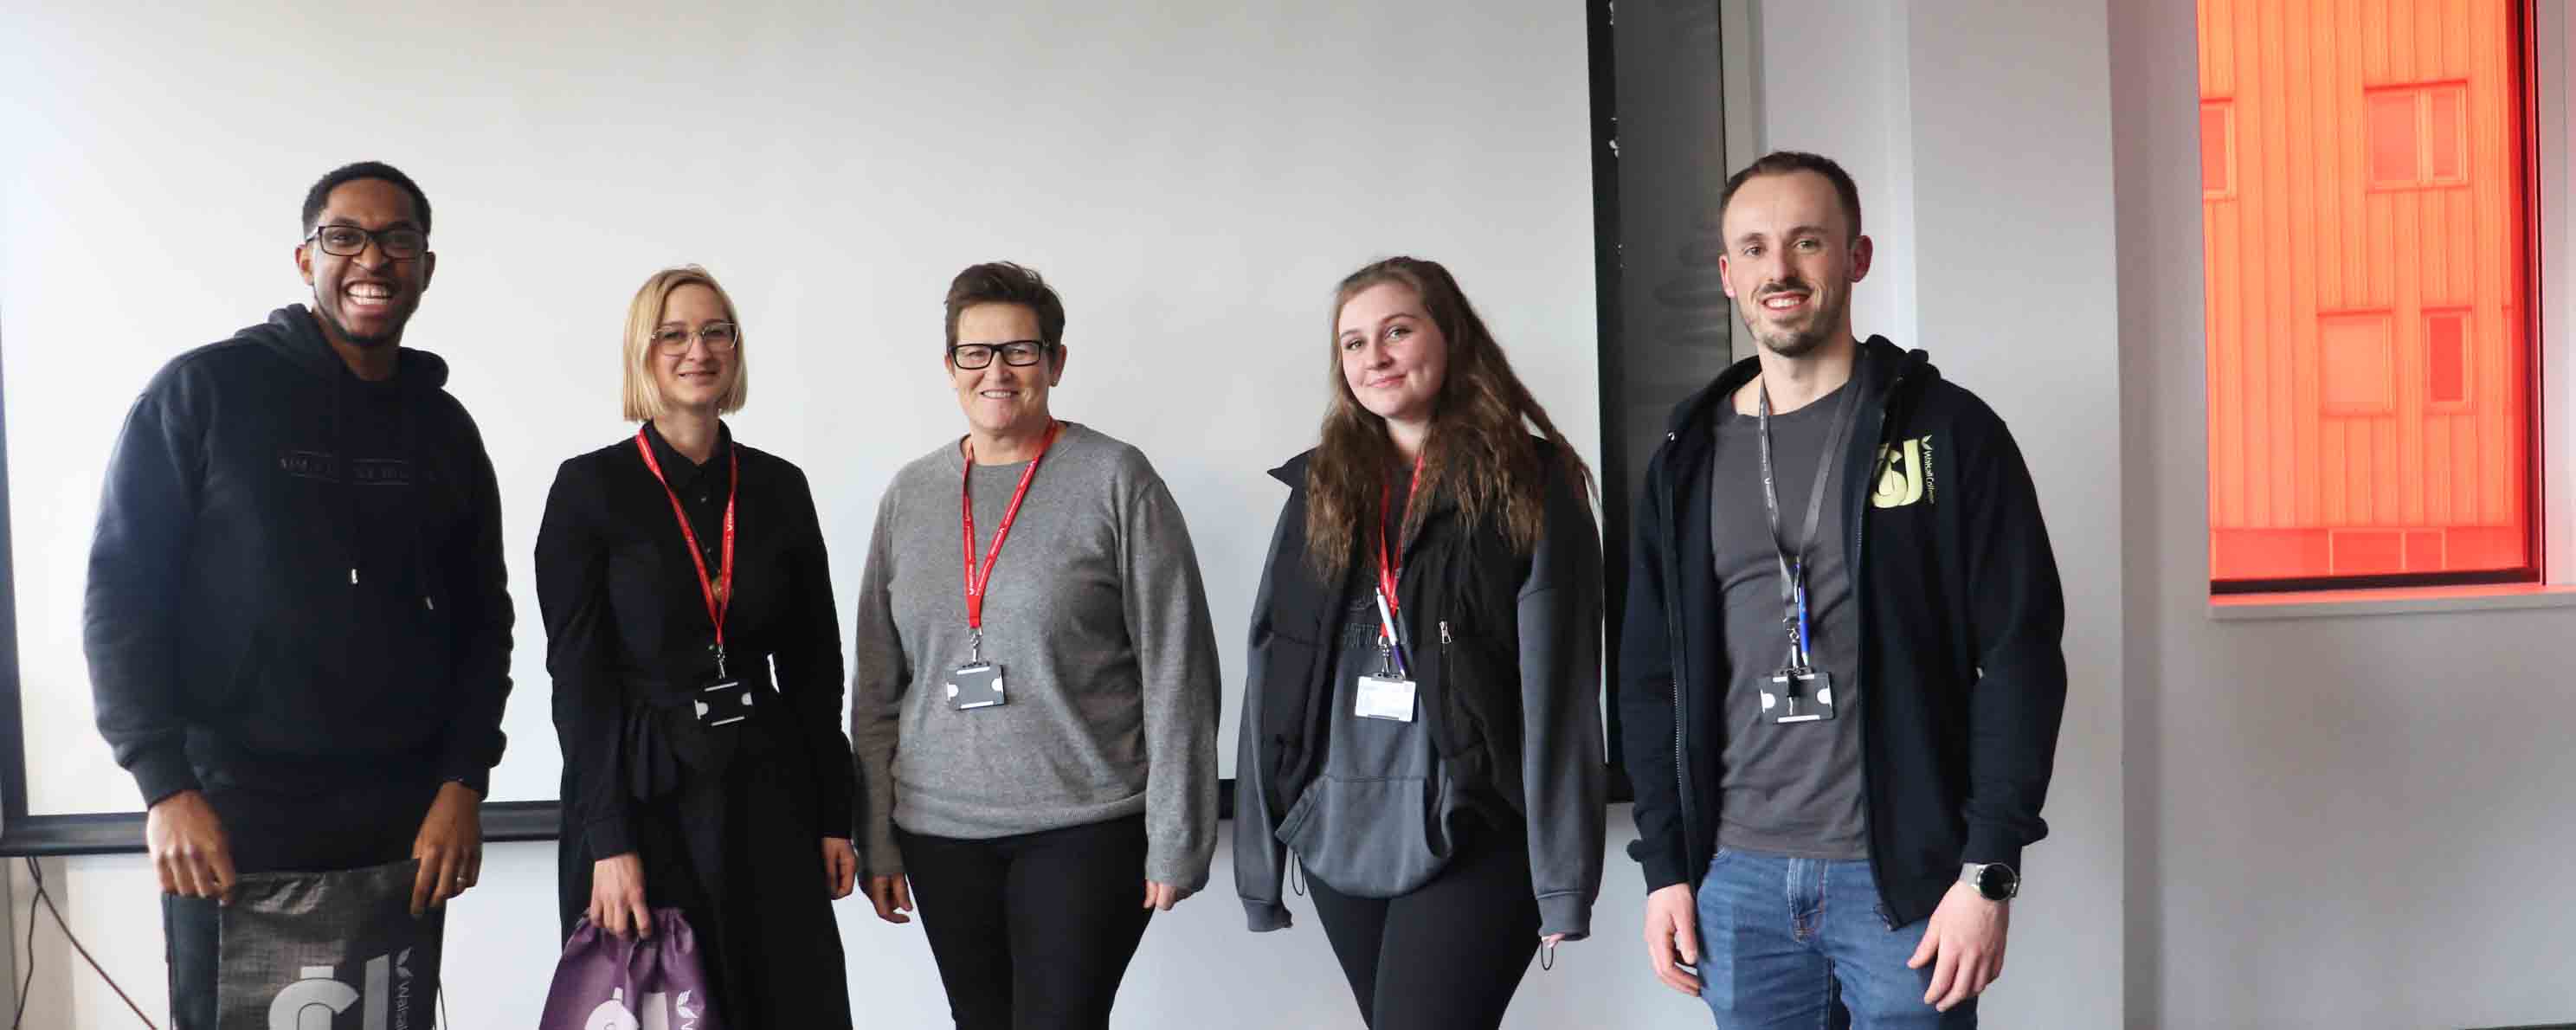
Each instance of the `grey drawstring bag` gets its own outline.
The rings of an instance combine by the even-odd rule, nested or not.
[[[708,996],[705,972],[692,930],[678,908],[654,908],[652,937],[610,935],[584,918],[578,922],[562,953],[538,1025],[538,1030],[723,1030],[723,1022]]]
[[[438,990],[444,910],[434,907],[415,920],[408,911],[419,863],[407,860],[359,869],[318,873],[258,873],[241,875],[230,904],[219,908],[218,1027],[222,1030],[431,1030]]]

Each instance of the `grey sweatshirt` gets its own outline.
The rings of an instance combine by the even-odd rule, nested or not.
[[[1149,839],[1144,878],[1197,891],[1207,880],[1217,821],[1216,733],[1221,676],[1199,570],[1179,506],[1141,451],[1070,421],[1041,463],[990,577],[983,612],[982,659],[1003,666],[1007,704],[961,712],[945,696],[950,671],[969,660],[970,639],[962,588],[960,477],[965,464],[956,441],[946,443],[900,470],[881,499],[856,610],[851,734],[859,769],[858,842],[866,875],[902,872],[892,827],[934,836],[977,840],[1089,824],[1144,812]],[[1027,465],[978,466],[971,477],[979,563]]]
[[[1454,852],[1448,818],[1465,803],[1432,754],[1423,725],[1360,718],[1354,712],[1353,678],[1374,668],[1375,611],[1344,597],[1329,625],[1334,679],[1326,761],[1273,833],[1261,762],[1238,760],[1232,853],[1238,894],[1254,932],[1284,928],[1291,922],[1280,896],[1284,858],[1292,848],[1308,870],[1341,891],[1365,897],[1394,897],[1418,888],[1441,872]],[[1522,765],[1518,802],[1526,811],[1532,892],[1541,913],[1541,933],[1583,939],[1599,889],[1605,842],[1606,763],[1600,705],[1601,555],[1588,505],[1570,489],[1551,489],[1546,523],[1516,597],[1516,637],[1521,669]],[[1265,569],[1256,604],[1237,755],[1256,756],[1264,674],[1273,569]],[[1439,646],[1436,640],[1408,641],[1416,649]]]

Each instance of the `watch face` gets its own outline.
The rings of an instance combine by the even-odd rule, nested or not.
[[[1982,895],[1991,900],[2007,900],[2017,892],[2018,879],[2015,871],[2000,863],[1990,863],[1981,867],[1978,873],[1976,887]]]

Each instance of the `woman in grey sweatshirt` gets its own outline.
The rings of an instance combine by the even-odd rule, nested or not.
[[[1448,272],[1434,262],[1395,257],[1355,272],[1337,290],[1330,401],[1319,446],[1272,473],[1290,486],[1255,607],[1237,765],[1234,859],[1238,891],[1255,932],[1289,925],[1280,894],[1285,854],[1304,864],[1316,911],[1368,1024],[1376,1030],[1497,1027],[1534,951],[1586,935],[1601,876],[1606,773],[1599,702],[1600,552],[1587,494],[1589,473],[1522,384]]]
[[[969,431],[904,467],[882,496],[857,607],[851,733],[859,767],[858,834],[867,889],[881,919],[901,924],[916,900],[959,1028],[1106,1027],[1119,982],[1150,916],[1205,885],[1217,823],[1215,741],[1220,675],[1198,567],[1180,509],[1136,448],[1052,414],[1046,401],[1065,370],[1062,302],[1034,271],[1000,262],[966,268],[947,293],[947,367]]]

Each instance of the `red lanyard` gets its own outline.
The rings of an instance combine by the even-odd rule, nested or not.
[[[962,545],[964,592],[969,624],[980,647],[981,617],[985,595],[996,559],[1024,501],[1038,467],[1060,432],[1063,423],[1052,422],[1037,455],[1030,462],[1019,481],[1016,490],[978,569],[974,554],[975,525],[972,511],[971,474],[974,466],[971,438],[963,445],[964,458],[961,473],[961,500],[963,531]]]
[[[1400,577],[1400,567],[1390,555],[1385,527],[1391,506],[1389,497],[1382,493],[1376,540],[1379,560],[1378,564],[1379,592],[1386,609],[1382,621],[1382,636],[1388,647],[1397,644],[1395,620],[1401,614],[1396,590]],[[1403,514],[1408,518],[1411,504],[1418,490],[1424,463],[1428,453],[1426,445],[1415,462],[1407,492],[1407,504]]]
[[[739,451],[728,448],[730,480],[722,530],[722,553],[718,577],[710,579],[697,537],[676,493],[670,487],[643,429],[639,428],[635,441],[644,462],[665,489],[696,569],[696,574],[714,630],[719,677],[723,675],[725,614],[729,608],[734,570],[736,502],[738,498],[739,472]]]

